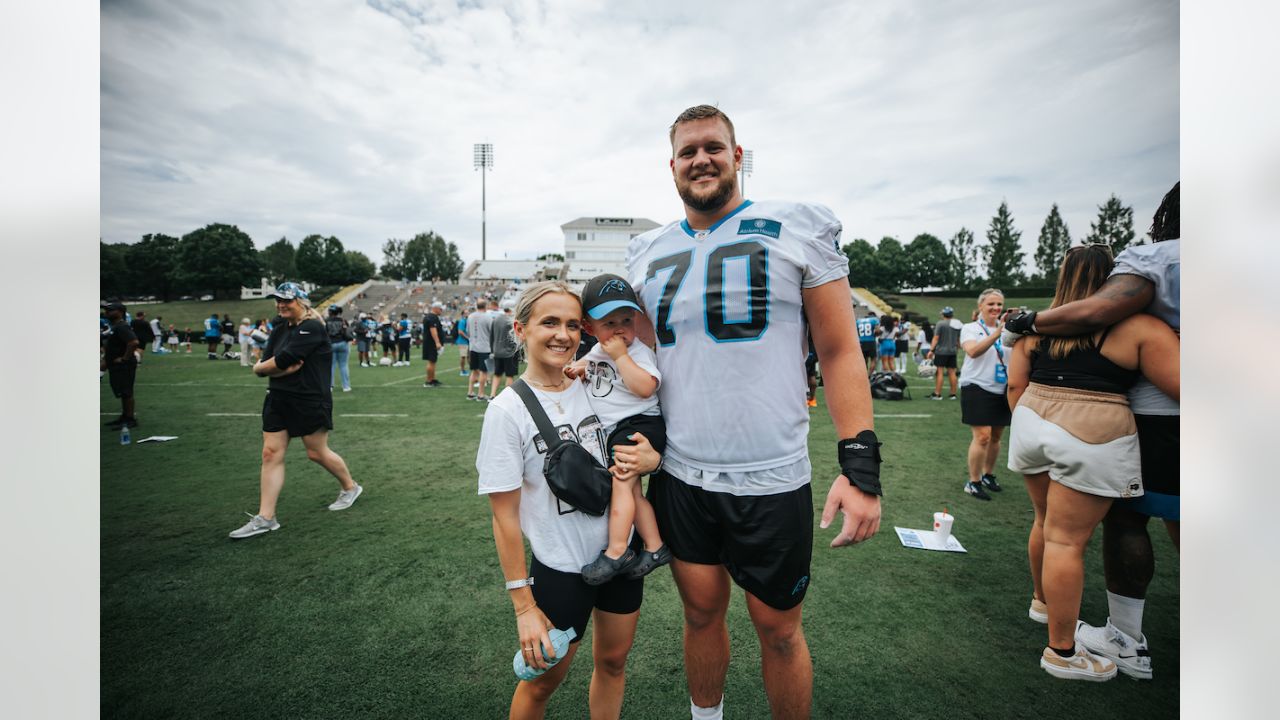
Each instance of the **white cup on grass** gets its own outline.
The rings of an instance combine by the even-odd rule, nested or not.
[[[933,525],[933,529],[938,538],[945,544],[951,535],[951,530],[954,520],[953,516],[945,512],[935,512],[933,516],[934,520]]]

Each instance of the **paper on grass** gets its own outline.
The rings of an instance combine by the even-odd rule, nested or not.
[[[953,552],[968,553],[954,535],[950,535],[945,542],[933,531],[910,529],[894,526],[896,531],[903,546],[910,548]]]
[[[179,436],[151,436],[137,441],[139,444],[151,441],[160,442],[165,442],[177,439]]]

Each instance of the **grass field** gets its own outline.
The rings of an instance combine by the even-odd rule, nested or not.
[[[977,293],[971,298],[967,298],[905,295],[899,296],[910,311],[922,314],[936,325],[943,307],[950,306],[955,309],[955,317],[963,322],[970,322],[972,312],[976,305]],[[1052,296],[1040,298],[1008,298],[1005,305],[1011,308],[1025,305],[1032,310],[1039,310],[1048,308],[1052,301]]]
[[[149,318],[160,316],[166,330],[171,323],[180,331],[189,328],[198,336],[203,336],[203,321],[216,312],[220,318],[225,314],[230,316],[233,322],[238,326],[242,318],[248,317],[255,323],[260,318],[271,318],[276,315],[274,301],[270,299],[238,300],[194,301],[175,301],[164,303],[147,303],[127,304],[128,311],[134,315],[141,310]],[[198,343],[201,338],[193,338],[193,343]]]
[[[349,717],[501,718],[514,688],[515,624],[494,550],[487,501],[476,494],[475,455],[484,407],[467,400],[452,348],[441,359],[442,389],[423,389],[421,360],[406,368],[351,368],[354,392],[335,394],[332,443],[367,490],[350,511],[327,512],[338,483],[306,459],[299,441],[290,446],[279,531],[237,543],[226,536],[256,509],[264,382],[234,361],[208,361],[198,349],[191,355],[148,356],[138,373],[135,444],[120,446],[116,432],[101,433],[101,715],[110,718]],[[1179,709],[1178,557],[1164,532],[1153,525],[1157,565],[1144,627],[1153,655],[1154,681],[1139,683],[1122,676],[1103,684],[1056,681],[1037,666],[1046,630],[1025,616],[1031,592],[1024,548],[1032,512],[1020,479],[997,466],[1005,491],[983,504],[962,493],[968,432],[960,423],[958,402],[928,400],[924,381],[912,378],[914,401],[876,403],[886,494],[882,532],[863,546],[832,551],[827,546],[836,529],[815,530],[814,579],[805,604],[805,626],[815,668],[814,718],[1030,718],[1063,714],[1094,719],[1177,717]],[[682,666],[680,603],[668,571],[660,570],[648,579],[622,717],[663,719],[689,717]],[[756,641],[739,591],[729,615],[732,650],[725,713],[729,718],[767,718]],[[956,517],[954,532],[968,554],[907,550],[899,544],[892,526],[927,528],[933,512],[947,506]],[[832,448],[836,438],[820,394],[810,434],[818,509],[836,469]],[[591,657],[581,652],[547,717],[584,719]],[[1099,624],[1107,615],[1097,536],[1089,551],[1082,617]],[[120,408],[103,381],[100,412],[114,416]],[[180,436],[172,442],[136,444],[152,434]]]

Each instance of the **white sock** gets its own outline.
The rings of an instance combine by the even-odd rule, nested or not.
[[[1142,640],[1142,617],[1145,603],[1145,599],[1133,598],[1116,594],[1109,591],[1107,593],[1111,624],[1136,640]]]
[[[723,696],[721,702],[713,707],[706,708],[697,706],[691,699],[691,720],[723,720],[723,707],[724,703]]]

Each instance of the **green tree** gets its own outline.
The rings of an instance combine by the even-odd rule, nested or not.
[[[908,266],[906,254],[901,243],[895,238],[886,236],[881,239],[877,246],[875,255],[879,271],[880,289],[896,291],[902,287],[908,273]]]
[[[177,269],[176,264],[178,239],[173,237],[161,234],[146,234],[139,242],[129,246],[125,257],[131,280],[130,291],[136,294],[156,295],[167,302],[177,286]]]
[[[1034,260],[1040,276],[1047,284],[1056,284],[1059,271],[1063,257],[1071,244],[1069,231],[1059,212],[1058,205],[1054,203],[1041,229]]]
[[[1025,282],[1026,277],[1023,270],[1024,254],[1020,247],[1021,232],[1015,229],[1013,225],[1014,221],[1008,209],[1007,202],[1002,201],[986,234],[988,242],[982,249],[987,269],[987,283],[995,287],[1007,288]]]
[[[396,239],[388,239],[383,246],[383,263],[381,267],[381,275],[389,279],[400,280],[405,279],[404,262],[404,257],[407,241]]]
[[[949,277],[948,284],[953,289],[969,289],[980,273],[980,268],[978,262],[979,254],[973,233],[963,226],[959,231],[948,240],[949,268]]]
[[[842,250],[848,258],[849,272],[848,279],[851,287],[866,287],[879,286],[879,270],[875,256],[875,247],[864,239],[858,238],[843,246]]]
[[[928,287],[943,287],[949,282],[950,270],[949,266],[950,260],[946,246],[936,237],[926,232],[915,237],[907,246],[905,250],[907,271],[905,277],[905,286],[922,289]]]
[[[257,252],[250,237],[234,225],[214,223],[185,235],[179,240],[177,248],[177,272],[180,284],[194,290],[211,290],[217,296],[225,298],[238,298],[240,286],[258,286],[261,276],[261,267]]]
[[[559,253],[546,253],[538,256],[536,259],[540,261],[553,262],[564,262],[565,259],[563,255]]]
[[[440,269],[440,279],[452,282],[457,282],[465,267],[455,243],[449,242],[446,247],[446,259],[444,264]]]
[[[403,254],[404,279],[417,280],[441,277],[448,260],[446,243],[441,237],[432,231],[416,235],[406,243]]]
[[[265,275],[273,286],[297,276],[297,270],[295,264],[296,249],[284,236],[259,252]]]
[[[1091,223],[1091,230],[1086,239],[1086,243],[1106,243],[1110,246],[1114,254],[1118,254],[1134,242],[1133,208],[1124,206],[1116,195],[1112,194],[1104,204],[1099,206],[1098,222]]]
[[[346,283],[349,272],[345,250],[340,240],[334,236],[324,237],[317,234],[307,236],[301,242],[295,255],[295,264],[300,278],[318,285],[341,285]]]
[[[130,246],[125,243],[106,244],[100,240],[100,277],[99,290],[103,299],[119,298],[124,296],[132,291],[132,279],[126,257]]]
[[[342,284],[349,284],[362,283],[376,275],[376,267],[369,257],[359,251],[346,251],[346,255],[348,270],[347,280]]]

